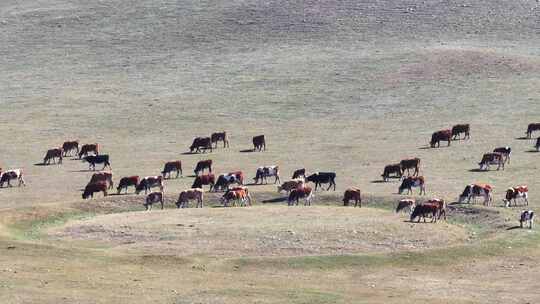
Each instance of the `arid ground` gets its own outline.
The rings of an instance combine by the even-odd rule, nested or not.
[[[502,198],[507,187],[528,184],[531,210],[540,207],[539,158],[532,140],[523,139],[528,122],[540,122],[540,5],[537,1],[309,1],[60,0],[5,0],[0,2],[0,168],[23,168],[27,187],[0,188],[0,303],[537,303],[540,299],[540,235],[536,229],[515,229],[520,211],[526,207],[503,208]],[[279,164],[284,181],[296,169],[305,167],[308,172],[336,171],[337,191],[316,191],[313,207],[287,207],[283,194],[278,194],[274,185],[249,186],[256,202],[249,208],[219,208],[219,194],[206,193],[205,209],[176,210],[173,203],[180,191],[191,186],[195,162],[211,158],[217,174],[242,169],[251,180],[258,166]],[[45,151],[75,138],[82,143],[99,143],[103,152],[110,155],[115,181],[126,175],[157,175],[166,161],[182,160],[184,177],[165,181],[166,209],[143,212],[144,195],[114,195],[83,201],[80,194],[92,174],[83,162],[67,157],[61,165],[41,166]],[[381,182],[382,167],[408,157],[421,157],[421,175],[426,176],[427,197],[439,197],[454,203],[467,183],[482,182],[494,185],[494,206],[451,204],[447,222],[417,224],[408,222],[406,214],[393,214],[399,181]],[[231,147],[204,154],[186,154],[193,138],[223,130],[230,134]],[[449,147],[429,149],[430,133],[460,123],[471,124],[471,140],[453,141]],[[505,170],[477,171],[482,154],[500,146],[511,146],[513,153]],[[350,186],[361,188],[364,202],[362,209],[342,206],[341,193]],[[267,151],[249,152],[253,135],[266,134]]]

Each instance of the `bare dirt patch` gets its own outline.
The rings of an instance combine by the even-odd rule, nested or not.
[[[49,230],[49,237],[66,240],[86,240],[103,242],[120,250],[141,250],[148,253],[173,254],[184,256],[196,255],[213,256],[283,256],[393,252],[401,250],[416,250],[444,246],[465,240],[467,236],[466,230],[443,222],[436,224],[414,224],[405,222],[405,218],[384,210],[324,207],[299,208],[274,207],[254,207],[250,208],[222,208],[155,211],[105,215],[86,220],[72,221],[63,226]]]

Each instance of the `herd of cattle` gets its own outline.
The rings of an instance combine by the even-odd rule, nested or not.
[[[208,186],[210,191],[224,191],[220,201],[224,206],[251,205],[252,198],[244,182],[244,172],[237,171],[216,175],[212,172],[212,159],[199,161],[194,169],[195,178],[191,188],[181,192],[176,203],[177,208],[189,207],[189,201],[196,201],[196,207],[203,207],[204,192],[203,187]],[[304,205],[311,205],[316,190],[324,184],[328,184],[327,190],[336,189],[336,172],[316,172],[307,176],[305,168],[299,169],[294,172],[291,179],[281,183],[279,166],[273,165],[256,168],[254,184],[268,183],[268,178],[274,178],[274,184],[279,183],[278,192],[285,191],[288,195],[288,205],[298,205],[300,199],[304,199]],[[160,175],[143,177],[135,176],[121,177],[116,188],[118,195],[122,192],[127,193],[129,187],[133,187],[135,195],[145,191],[146,198],[144,205],[149,211],[154,203],[160,203],[163,210],[164,179],[177,178],[183,175],[181,160],[166,162]],[[43,165],[48,165],[52,162],[61,164],[64,157],[74,155],[88,163],[89,169],[94,170],[97,164],[103,165],[102,169],[111,168],[109,155],[100,153],[100,146],[96,143],[79,146],[79,141],[65,141],[61,148],[54,148],[47,151],[43,160]],[[419,176],[421,159],[416,158],[402,160],[398,163],[385,166],[382,175],[383,181],[387,181],[391,178],[399,178],[402,182],[398,189],[398,194],[412,194],[412,188],[420,188],[419,195],[426,194],[424,176]],[[434,198],[418,205],[414,199],[407,198],[399,201],[395,212],[410,210],[410,221],[430,218],[433,223],[442,217],[446,218],[446,201]],[[93,174],[82,194],[83,199],[91,198],[96,192],[102,192],[105,197],[113,187],[113,173],[102,171]],[[481,196],[484,205],[490,206],[493,200],[493,187],[488,184],[471,184],[466,186],[457,203],[471,203]],[[470,139],[470,124],[458,124],[449,129],[437,131],[432,134],[430,144],[431,148],[440,147],[440,141],[447,141],[449,147],[452,140],[460,139],[463,133],[463,139]],[[217,132],[208,137],[196,137],[189,149],[190,153],[204,153],[217,148],[219,142],[223,142],[223,148],[229,148],[229,140],[226,132]],[[479,164],[481,170],[489,170],[490,165],[497,165],[497,170],[504,169],[505,164],[510,162],[511,147],[499,147],[490,152],[484,154]],[[508,208],[513,202],[516,207],[520,198],[528,206],[528,188],[525,184],[508,188],[503,200]],[[17,180],[19,186],[25,185],[22,169],[12,169],[4,171],[0,168],[0,188],[12,186],[11,181]],[[357,188],[347,188],[343,196],[343,202],[346,207],[352,201],[361,208],[361,191]],[[266,151],[266,141],[263,134],[252,138],[253,151]],[[529,210],[521,212],[520,223],[528,222],[532,228],[534,212]],[[540,123],[528,124],[526,138],[530,139],[535,131],[540,131]],[[536,150],[540,151],[540,136],[535,143]],[[315,188],[310,187],[307,183],[313,183]],[[152,191],[156,187],[160,191]]]

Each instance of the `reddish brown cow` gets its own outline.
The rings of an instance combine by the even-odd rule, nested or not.
[[[409,209],[409,212],[412,213],[412,212],[416,206],[416,201],[413,199],[403,199],[399,201],[395,212],[397,213],[405,209]]]
[[[452,137],[452,131],[447,129],[448,130],[441,130],[433,133],[431,139],[430,144],[431,148],[435,148],[435,144],[438,147],[440,147],[440,141],[446,141],[448,142],[448,146],[450,146],[451,141]]]
[[[299,199],[304,197],[305,201],[304,206],[308,205],[310,206],[314,196],[313,193],[313,189],[309,186],[305,186],[303,187],[294,189],[290,192],[288,200],[288,206],[298,205]]]
[[[227,207],[230,201],[233,201],[233,206],[236,206],[236,202],[238,202],[240,206],[246,206],[246,200],[251,207],[251,198],[247,189],[248,188],[242,187],[236,187],[225,192],[221,199],[222,204],[226,207]]]
[[[54,164],[55,162],[56,164],[56,158],[58,158],[58,163],[61,164],[62,162],[63,156],[63,152],[64,152],[62,148],[52,148],[54,149],[50,149],[47,151],[42,164],[49,165],[52,158]]]
[[[177,160],[179,161],[174,161],[166,162],[166,163],[162,172],[161,172],[164,179],[169,179],[171,178],[171,174],[172,172],[176,172],[176,177],[174,178],[178,178],[180,174],[181,176],[182,174],[182,166],[181,161]]]
[[[412,188],[415,187],[419,187],[420,189],[420,195],[425,194],[425,178],[422,176],[415,177],[413,176],[409,176],[402,181],[402,183],[399,188],[398,191],[399,194],[402,194],[404,190],[407,190],[407,194],[411,194],[412,192]]]
[[[263,135],[259,135],[254,137],[253,137],[252,141],[254,146],[254,151],[257,151],[266,150],[265,136]]]
[[[193,184],[191,188],[202,188],[203,185],[210,185],[210,190],[211,192],[216,182],[214,173],[213,175],[211,172],[210,174],[203,174],[196,177]]]
[[[106,182],[100,182],[96,183],[93,183],[86,186],[82,195],[82,199],[86,199],[90,197],[93,198],[93,194],[96,192],[103,192],[104,196],[107,196],[107,192],[108,186]]]
[[[80,160],[84,154],[85,157],[86,156],[90,153],[92,152],[96,155],[99,155],[99,146],[96,142],[95,144],[86,144],[82,145],[81,149],[78,155],[79,157]]]
[[[163,193],[161,192],[153,192],[149,194],[148,194],[143,205],[144,205],[147,211],[149,211],[152,209],[152,205],[155,203],[160,203],[161,205],[161,209],[164,209],[164,200]]]
[[[528,186],[526,185],[522,185],[518,186],[507,189],[506,195],[504,200],[506,207],[511,207],[511,202],[513,199],[514,203],[514,206],[517,206],[517,200],[518,198],[522,198],[525,202],[526,205],[528,205]]]
[[[203,208],[203,189],[199,188],[193,188],[180,192],[178,200],[175,205],[179,208],[184,208],[189,207],[189,200],[196,200],[197,202],[196,208],[200,207]]]
[[[70,155],[72,151],[76,151],[76,154],[80,153],[79,152],[79,142],[77,141],[67,141],[63,143],[62,148],[64,153],[63,155],[64,157]]]
[[[358,207],[357,206],[361,207],[361,193],[360,189],[356,188],[349,188],[344,192],[344,196],[343,200],[344,206],[348,206],[350,201],[353,200],[355,203],[354,207]]]
[[[137,187],[137,186],[139,182],[139,176],[132,176],[128,177],[124,177],[120,179],[117,189],[119,195],[121,191],[124,188],[127,194],[128,187],[131,186]]]
[[[108,189],[112,189],[113,187],[112,172],[99,172],[93,174],[89,183],[88,184],[98,183],[99,182],[103,182],[107,183],[108,187]]]
[[[498,170],[502,167],[503,171],[505,163],[504,158],[502,154],[497,152],[493,152],[491,153],[487,153],[483,155],[482,159],[479,163],[480,170],[489,170],[490,165],[498,165],[497,170]]]

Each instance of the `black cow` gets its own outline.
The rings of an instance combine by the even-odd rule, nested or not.
[[[389,175],[393,174],[396,175],[393,177],[401,178],[402,176],[402,169],[401,164],[392,164],[384,167],[384,170],[382,176],[384,181],[386,182],[391,176]]]
[[[540,130],[540,123],[533,123],[529,124],[526,132],[527,138],[531,139],[530,138],[532,137],[532,133],[535,131],[536,131]]]
[[[197,153],[202,151],[205,152],[209,149],[211,153],[212,151],[212,145],[211,138],[209,137],[198,137],[194,139],[192,144],[189,149],[191,153],[197,152]]]
[[[452,135],[452,139],[456,140],[456,136],[459,139],[461,139],[461,133],[463,133],[465,134],[464,139],[470,139],[470,125],[468,124],[459,124],[453,126],[451,131]]]
[[[446,141],[448,142],[448,146],[450,146],[451,141],[452,137],[452,131],[450,130],[439,130],[441,131],[434,132],[432,135],[430,143],[431,148],[435,148],[435,144],[438,147],[440,147],[440,141]]]
[[[264,135],[261,135],[253,137],[252,141],[254,146],[254,152],[255,150],[257,151],[266,150],[265,136]]]
[[[333,186],[333,190],[335,191],[336,187],[335,179],[336,177],[336,173],[332,172],[317,172],[307,177],[306,180],[307,182],[311,182],[315,183],[315,190],[317,190],[318,186],[322,184],[329,184],[327,191]]]
[[[195,169],[194,170],[195,175],[199,175],[200,172],[204,172],[205,169],[208,169],[210,174],[212,171],[212,160],[208,159],[209,160],[203,160],[198,162]]]
[[[82,161],[85,161],[89,163],[89,169],[95,170],[95,165],[98,164],[104,164],[104,167],[101,169],[103,170],[107,167],[109,167],[109,169],[112,169],[109,160],[109,155],[105,154],[100,155],[85,156]]]
[[[504,162],[506,162],[510,163],[510,160],[511,148],[507,146],[505,147],[499,147],[494,149],[493,152],[501,153],[502,154],[504,158]]]
[[[223,132],[216,132],[211,134],[211,142],[214,144],[216,149],[219,141],[223,141],[223,148],[229,147],[229,142],[227,134],[224,130]]]
[[[292,178],[292,179],[296,179],[302,177],[304,179],[305,179],[306,169],[304,168],[300,169],[298,169],[294,171]]]

